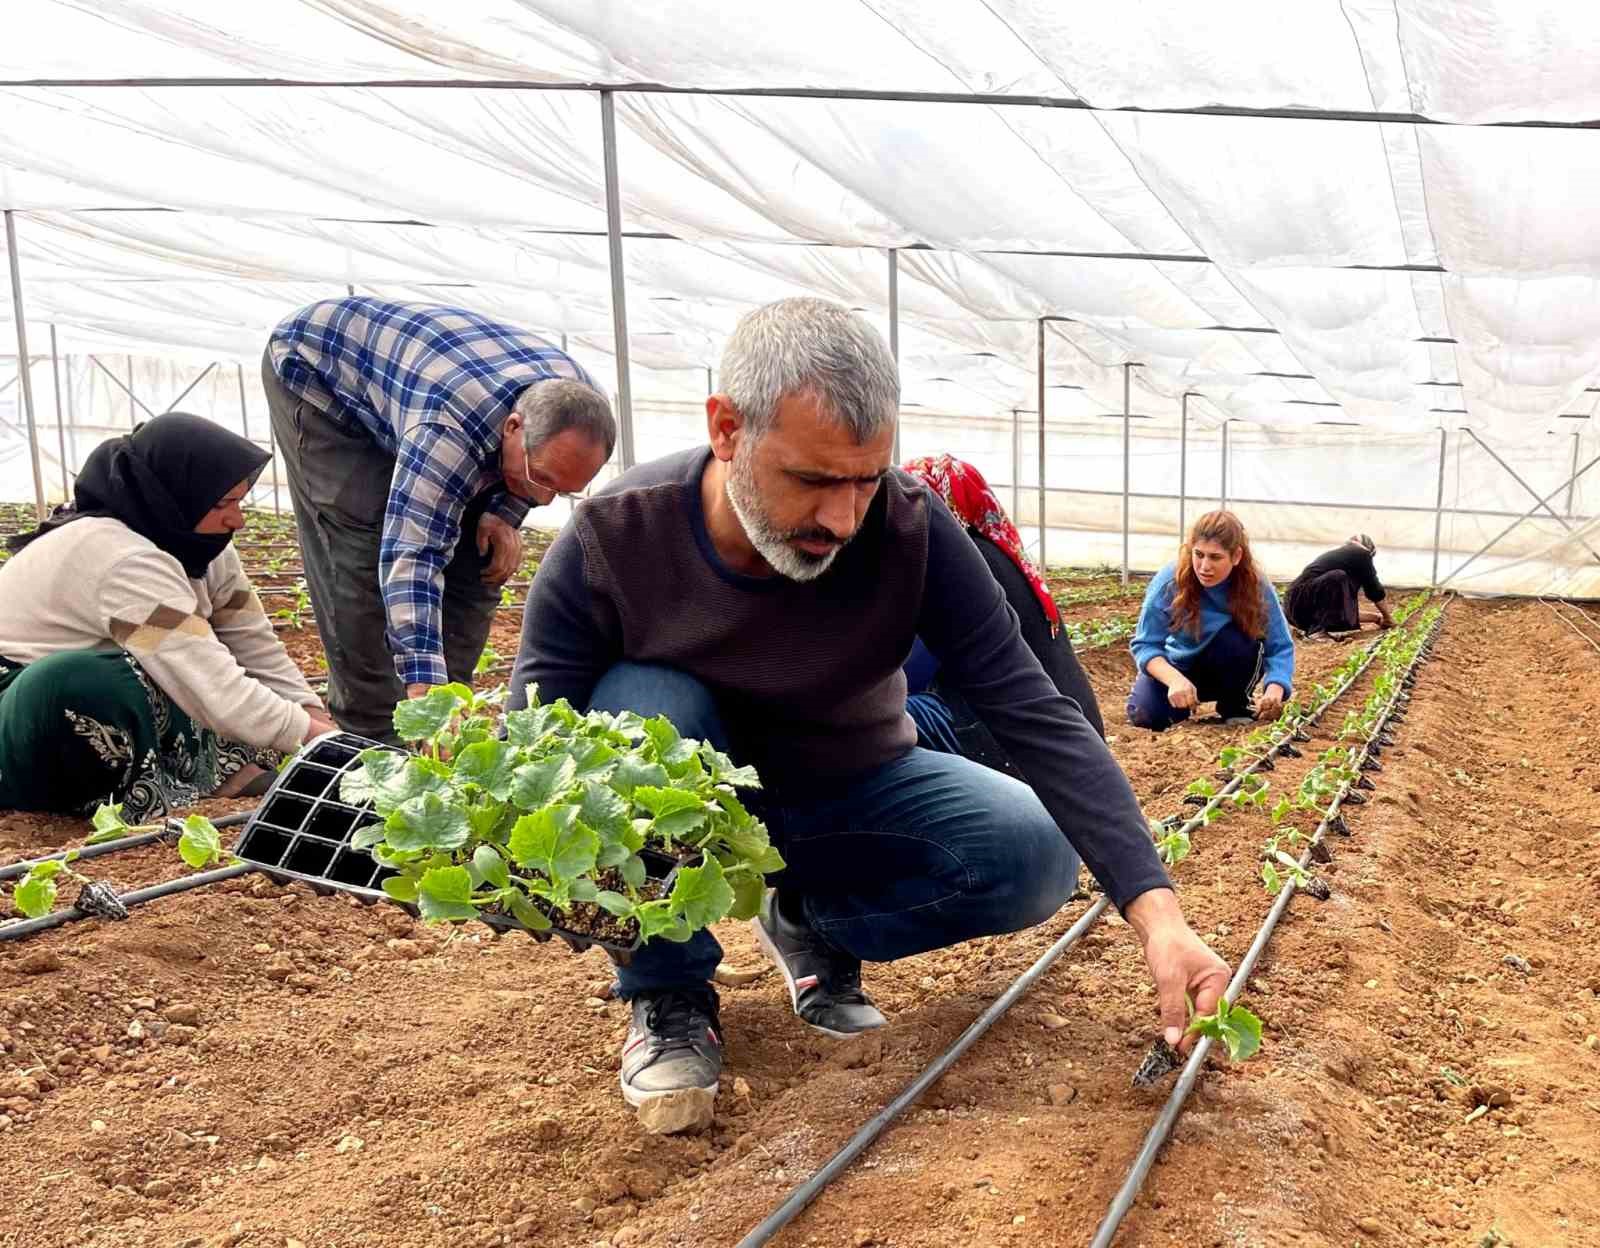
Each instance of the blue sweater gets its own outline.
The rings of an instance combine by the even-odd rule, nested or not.
[[[1170,610],[1175,587],[1175,565],[1167,565],[1153,578],[1148,587],[1130,647],[1139,672],[1143,674],[1152,659],[1161,655],[1183,672],[1232,618],[1228,604],[1229,582],[1203,589],[1199,637],[1174,630]],[[1265,644],[1265,670],[1261,686],[1274,682],[1283,688],[1286,697],[1291,693],[1294,668],[1294,646],[1280,603],[1269,582],[1263,582],[1263,592],[1267,613]]]

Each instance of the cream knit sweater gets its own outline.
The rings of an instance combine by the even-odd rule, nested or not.
[[[297,750],[310,724],[306,708],[320,703],[277,638],[231,544],[199,580],[190,580],[178,560],[112,517],[89,517],[69,524],[31,543],[0,568],[0,656],[24,664],[61,651],[124,649],[134,656],[152,679],[189,717],[224,737],[248,746]]]

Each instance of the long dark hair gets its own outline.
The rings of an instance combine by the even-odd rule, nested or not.
[[[1194,545],[1203,541],[1214,542],[1241,557],[1229,576],[1229,609],[1236,624],[1250,638],[1259,639],[1265,636],[1266,614],[1262,596],[1263,580],[1253,560],[1246,529],[1236,515],[1226,510],[1216,510],[1199,516],[1181,546],[1175,571],[1175,590],[1170,608],[1173,625],[1179,631],[1195,636],[1199,634],[1201,605],[1204,589],[1193,569],[1192,553]]]

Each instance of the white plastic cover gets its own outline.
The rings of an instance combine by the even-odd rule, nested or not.
[[[1195,451],[1225,420],[1246,518],[1286,565],[1345,525],[1346,513],[1310,503],[1393,505],[1390,548],[1424,552],[1464,558],[1534,501],[1471,438],[1492,444],[1540,494],[1561,488],[1600,383],[1600,146],[1584,123],[1600,115],[1600,8],[1556,0],[1324,0],[1064,5],[1047,0],[816,0],[804,6],[520,0],[309,0],[268,6],[198,0],[34,0],[6,17],[0,55],[0,206],[14,213],[41,441],[72,463],[123,416],[107,364],[155,411],[211,362],[218,366],[184,402],[231,420],[260,400],[254,374],[267,330],[299,304],[347,291],[472,305],[563,339],[597,375],[615,384],[599,93],[613,86],[638,453],[697,437],[697,411],[729,328],[751,305],[802,291],[841,300],[888,328],[888,248],[897,250],[906,450],[961,447],[1001,482],[1012,479],[1011,413],[1036,411],[1038,318],[1047,317],[1048,484],[1065,492],[1089,464],[1100,495],[1051,495],[1052,560],[1121,555],[1121,421],[1125,364],[1136,435],[1133,492],[1173,494],[1179,414],[1187,393]],[[33,494],[13,368],[0,363],[0,487],[11,498]],[[1500,588],[1543,589],[1515,546],[1566,533],[1550,518],[1526,521],[1468,570]],[[1173,499],[1132,506],[1134,564],[1154,563],[1178,517]],[[71,439],[57,438],[48,326],[72,375]],[[9,274],[1,274],[0,351],[14,351]],[[1439,429],[1450,444],[1444,510],[1438,510]]]

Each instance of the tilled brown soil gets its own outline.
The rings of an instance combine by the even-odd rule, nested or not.
[[[602,996],[610,975],[603,957],[476,929],[446,937],[399,912],[249,878],[141,907],[126,924],[79,923],[0,949],[0,1244],[363,1247],[381,1245],[731,1245],[898,1090],[1082,912],[1077,902],[1037,930],[868,969],[867,986],[894,1020],[884,1032],[842,1044],[801,1028],[774,973],[722,991],[729,1057],[715,1127],[698,1137],[644,1137],[617,1094],[615,1066],[626,1010]],[[1599,1245],[1600,964],[1591,954],[1598,919],[1596,709],[1583,692],[1600,673],[1600,657],[1539,604],[1455,604],[1369,805],[1349,812],[1355,838],[1334,843],[1333,901],[1297,899],[1245,995],[1268,1024],[1264,1054],[1243,1068],[1215,1065],[1202,1081],[1119,1244],[1477,1244],[1493,1231],[1513,1245]],[[1161,1094],[1133,1092],[1127,1079],[1153,1034],[1154,1001],[1131,932],[1115,917],[1096,928],[897,1126],[779,1239],[780,1244],[925,1246],[1086,1243],[1155,1113]],[[1254,873],[1264,817],[1240,811],[1205,830],[1175,875],[1194,926],[1236,960],[1270,904]],[[1122,723],[1131,662],[1121,648],[1084,656],[1111,723],[1112,744],[1151,815],[1167,814],[1235,732],[1195,723],[1154,738]],[[0,815],[0,853],[16,858],[82,837],[81,822]],[[172,849],[152,846],[87,865],[125,888],[184,872]],[[745,930],[723,933],[732,967],[760,972],[764,963]],[[1300,679],[1307,686],[1346,653],[1333,645],[1303,650]],[[1309,757],[1269,776],[1277,792],[1296,785]],[[1468,1124],[1474,1093],[1498,1104]],[[1364,679],[1329,720],[1366,695]]]

